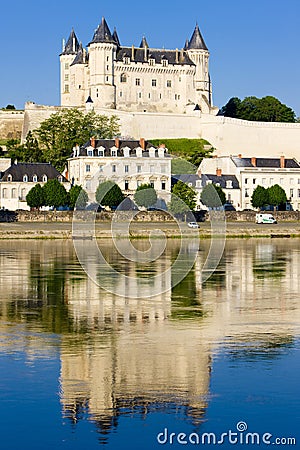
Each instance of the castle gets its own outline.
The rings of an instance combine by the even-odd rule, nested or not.
[[[60,56],[61,82],[61,107],[75,106],[79,107],[86,106],[91,109],[106,108],[127,111],[185,113],[190,110],[198,110],[206,114],[215,113],[219,110],[212,107],[212,89],[209,72],[209,52],[197,24],[190,39],[186,41],[184,48],[172,50],[150,48],[144,36],[138,48],[133,45],[129,47],[121,45],[116,29],[112,34],[104,17],[101,22],[86,50],[79,41],[73,29],[67,41],[63,43],[63,50]]]

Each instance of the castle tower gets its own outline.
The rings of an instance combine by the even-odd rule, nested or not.
[[[70,83],[71,79],[70,74],[70,67],[74,59],[78,52],[79,48],[79,43],[76,35],[73,29],[72,30],[66,44],[63,41],[63,47],[62,52],[60,55],[60,82],[61,86],[60,90],[61,94],[61,106],[72,106],[72,103],[70,93]]]
[[[114,37],[111,33],[104,17],[95,32],[92,41],[88,44],[89,50],[90,85],[90,94],[95,106],[95,107],[114,108],[116,107],[116,90],[114,76],[114,62],[116,58],[116,52],[119,44],[119,40],[116,31],[114,33]]]
[[[209,113],[212,105],[211,96],[211,86],[209,74],[209,52],[207,47],[201,34],[198,24],[197,23],[191,38],[185,45],[185,49],[188,54],[190,58],[196,65],[195,85],[196,89],[196,98],[194,99],[195,103],[199,105],[202,112],[205,113]]]

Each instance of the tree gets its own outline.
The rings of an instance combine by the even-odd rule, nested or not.
[[[64,186],[56,179],[52,179],[47,181],[47,182],[43,187],[45,201],[45,205],[47,206],[51,206],[55,208],[67,205],[68,201],[68,197],[67,192]]]
[[[114,115],[110,117],[103,115],[98,115],[93,111],[86,114],[76,108],[70,109],[62,109],[60,112],[53,114],[47,119],[41,123],[39,128],[34,130],[34,134],[37,138],[43,153],[43,159],[50,162],[59,170],[63,169],[70,154],[72,149],[76,144],[81,145],[88,141],[92,135],[98,138],[109,139],[119,134],[119,121],[118,117]]]
[[[40,184],[36,184],[28,193],[26,197],[26,201],[28,205],[32,208],[40,208],[40,207],[45,205],[45,200],[44,191]]]
[[[268,188],[268,202],[269,204],[274,206],[278,206],[287,202],[287,197],[285,192],[283,188],[277,184],[274,185]]]
[[[5,109],[8,110],[15,110],[16,109],[14,105],[10,104],[8,104]]]
[[[194,210],[196,206],[196,193],[193,188],[190,187],[186,184],[179,180],[173,187],[172,190],[171,200],[168,205],[168,210],[176,214],[181,214],[186,213],[191,210]]]
[[[295,114],[293,110],[281,102],[276,98],[272,96],[267,96],[260,99],[254,96],[245,97],[242,101],[236,97],[231,98],[225,106],[221,110],[221,114],[225,116],[238,118],[240,119],[252,121],[277,122],[290,122],[294,123],[296,120]]]
[[[149,184],[141,184],[137,189],[134,196],[134,200],[137,205],[143,207],[147,208],[154,205],[156,203],[157,199],[157,194],[154,188]]]
[[[107,206],[113,209],[118,207],[120,203],[124,200],[124,195],[119,186],[115,182],[108,180],[100,183],[96,191],[96,201],[102,206]]]
[[[221,206],[225,204],[226,202],[226,196],[221,187],[216,185],[212,183],[208,183],[202,190],[200,199],[202,203],[209,208],[216,208]]]
[[[258,185],[254,191],[253,192],[251,199],[251,203],[254,208],[261,208],[269,204],[269,199],[268,190],[263,187],[259,185]]]
[[[73,210],[76,206],[77,209],[83,209],[85,208],[88,201],[88,194],[81,186],[75,185],[73,186],[72,186],[69,192],[69,205]]]

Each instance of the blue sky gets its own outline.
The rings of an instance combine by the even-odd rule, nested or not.
[[[300,69],[299,49],[300,21],[300,0],[280,0],[189,0],[185,2],[176,0],[127,1],[71,0],[46,2],[42,0],[31,0],[27,2],[20,0],[1,3],[1,15],[0,40],[1,45],[0,86],[0,107],[12,103],[21,109],[28,100],[43,104],[59,104],[59,56],[62,38],[67,38],[73,25],[79,39],[86,45],[92,37],[94,31],[104,14],[111,29],[116,25],[122,45],[139,45],[142,35],[146,36],[151,47],[182,48],[186,38],[190,38],[197,20],[211,54],[210,70],[213,83],[214,103],[221,108],[232,95],[242,98],[249,95],[261,96],[273,95],[294,109],[300,117],[300,98],[299,91]]]

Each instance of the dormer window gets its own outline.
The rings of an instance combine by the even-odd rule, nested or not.
[[[38,180],[38,179],[37,175],[34,175],[33,178],[33,182],[35,182],[35,184]]]
[[[130,63],[130,58],[128,56],[124,56],[123,61],[124,64],[129,65]]]
[[[87,152],[87,156],[92,157],[93,157],[93,149],[88,149]]]
[[[167,67],[168,65],[168,60],[166,59],[162,59],[162,63],[163,67]]]
[[[126,83],[127,81],[127,75],[124,73],[122,73],[120,77],[120,82],[122,83]]]
[[[26,173],[23,177],[23,182],[28,182],[28,176]]]
[[[113,157],[117,157],[117,153],[118,151],[117,147],[112,147],[111,150],[111,156]]]
[[[44,174],[42,178],[42,180],[45,184],[48,180],[48,179],[47,175]]]
[[[142,155],[143,149],[141,147],[137,147],[139,148],[136,148],[136,156],[138,157],[142,157]]]
[[[155,64],[155,59],[151,58],[149,58],[149,64],[150,66],[154,66]]]
[[[7,181],[10,182],[12,182],[12,176],[10,173],[7,177]]]
[[[129,147],[125,147],[123,150],[124,154],[124,157],[129,157],[130,155],[130,148]]]
[[[58,180],[61,184],[63,182],[63,178],[60,174],[60,176],[58,176]]]
[[[104,157],[105,148],[101,146],[101,147],[98,148],[98,156],[100,157]]]
[[[200,180],[196,180],[196,188],[201,188],[202,186],[202,181]]]
[[[226,183],[226,187],[227,189],[231,189],[233,187],[232,184],[232,180],[227,180]]]

